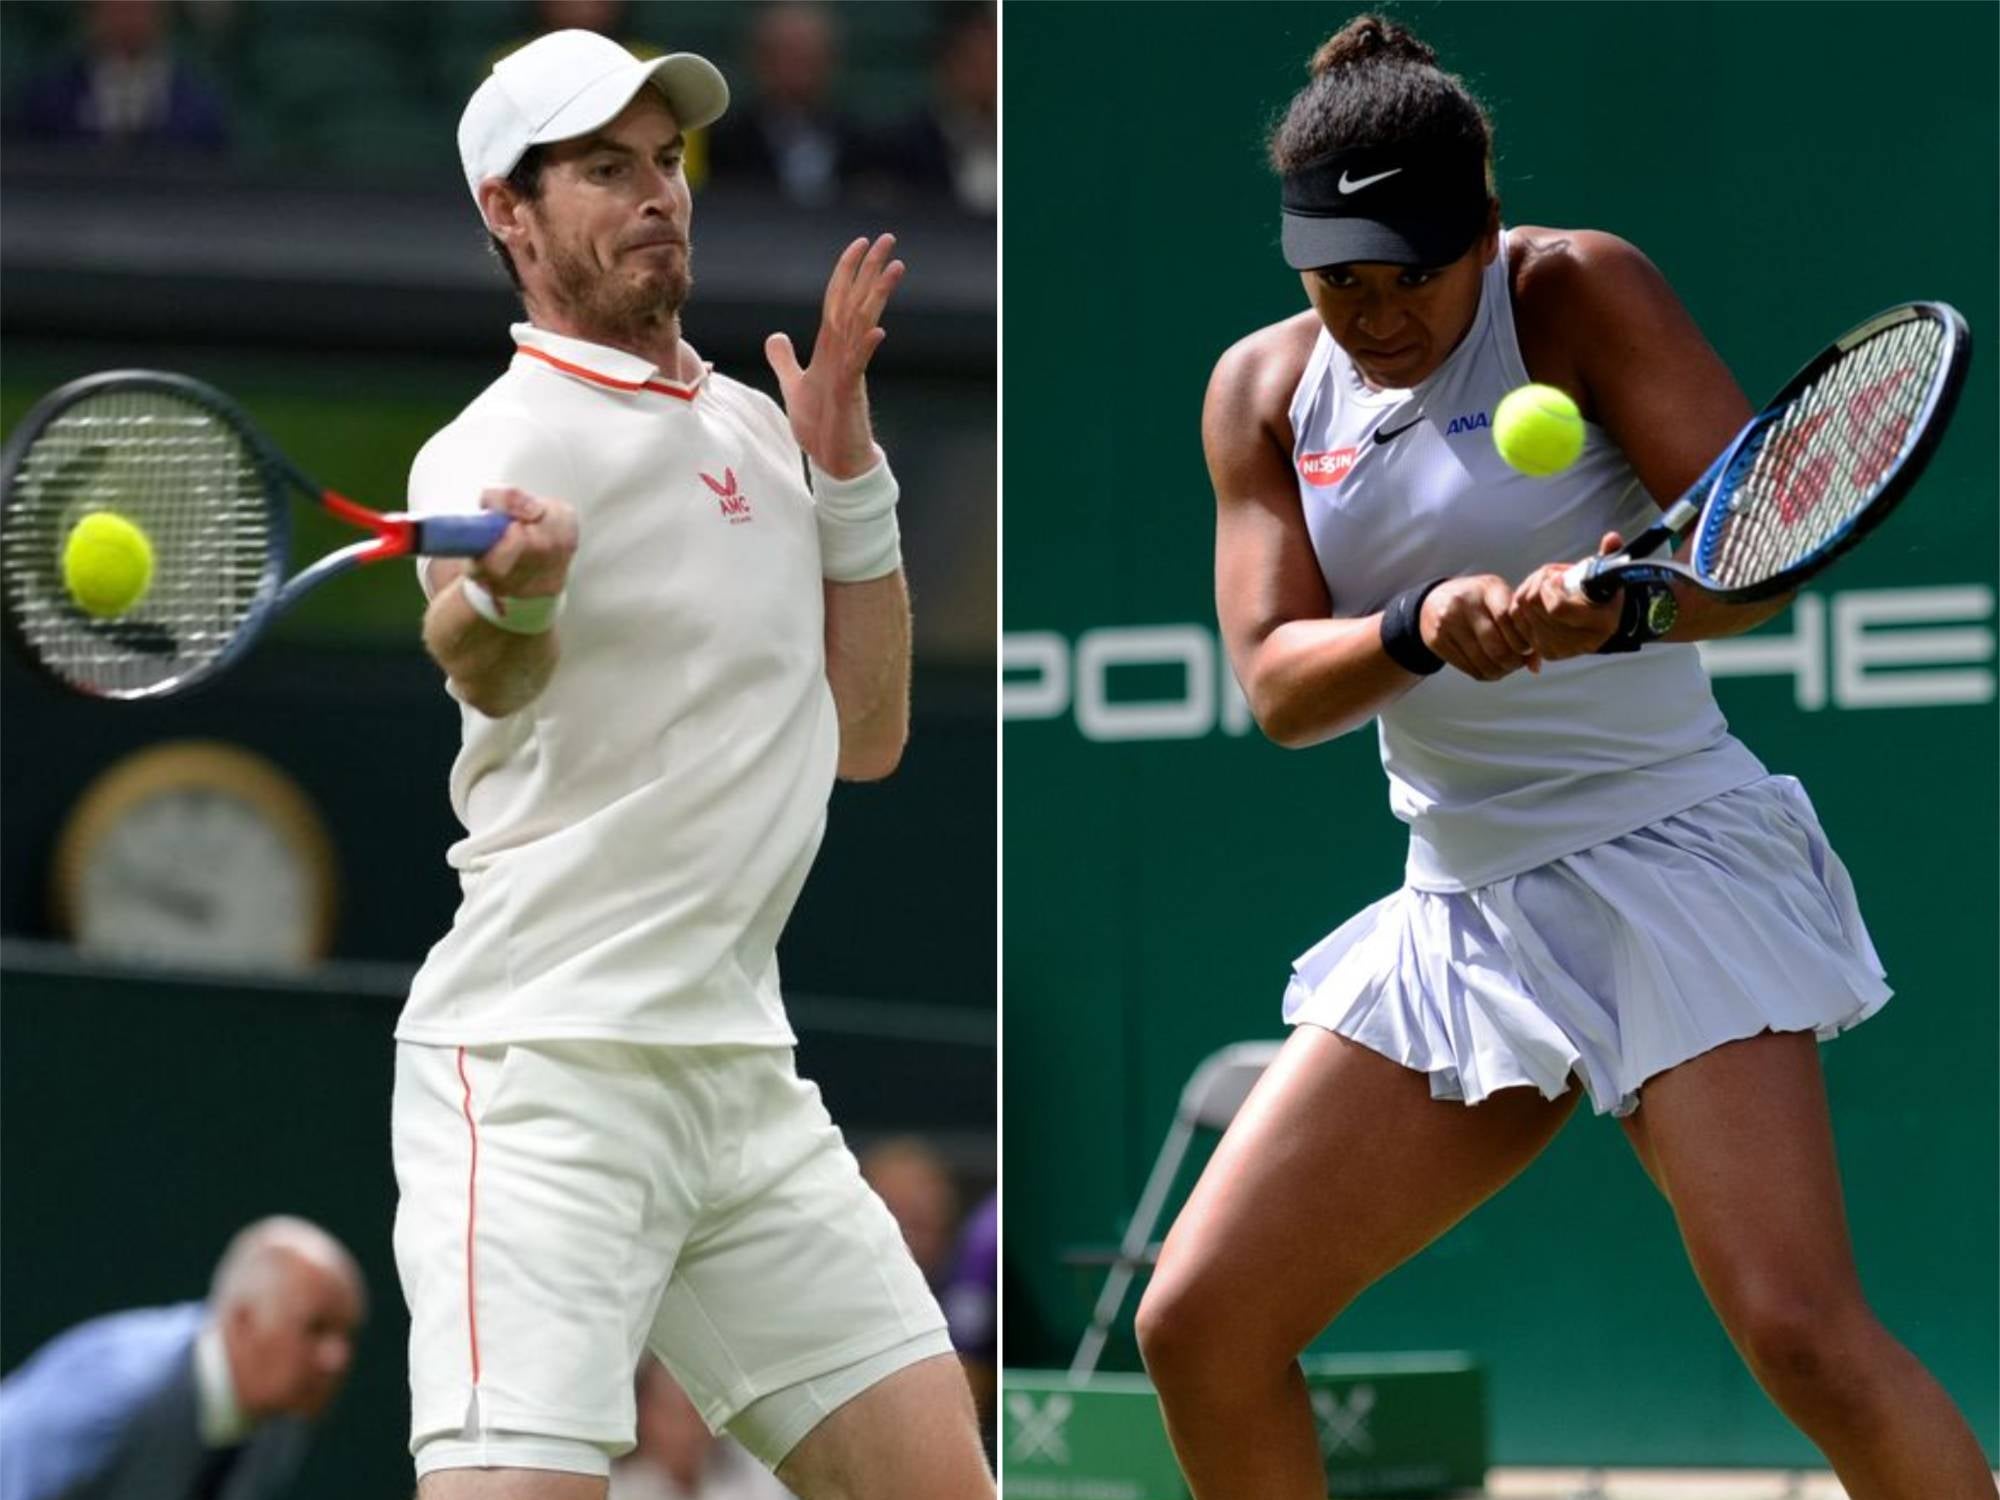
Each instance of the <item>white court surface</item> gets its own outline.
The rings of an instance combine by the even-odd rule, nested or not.
[[[1766,1470],[1618,1469],[1492,1469],[1483,1494],[1493,1500],[1846,1500],[1846,1491],[1830,1472]]]

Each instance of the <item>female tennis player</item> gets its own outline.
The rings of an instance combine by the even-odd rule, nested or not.
[[[1582,1092],[1619,1121],[1675,1215],[1704,1290],[1763,1389],[1823,1451],[1855,1500],[1991,1500],[1994,1486],[1972,1433],[1942,1388],[1870,1313],[1852,1265],[1816,1044],[1872,1015],[1890,996],[1847,877],[1796,781],[1771,774],[1727,731],[1690,642],[1744,630],[1783,605],[1722,606],[1689,589],[1595,605],[1569,593],[1563,570],[1635,533],[1700,475],[1752,409],[1654,266],[1608,233],[1501,227],[1484,111],[1408,30],[1364,15],[1325,43],[1270,145],[1283,185],[1283,248],[1311,307],[1248,336],[1221,357],[1207,393],[1202,432],[1218,505],[1217,604],[1232,663],[1262,728],[1280,744],[1305,747],[1377,718],[1394,811],[1411,827],[1406,885],[1345,923],[1298,960],[1284,1006],[1294,1034],[1238,1117],[1168,1238],[1139,1316],[1139,1340],[1197,1500],[1323,1497],[1323,1471],[1296,1356],[1364,1288],[1433,1240],[1522,1169],[1555,1134]],[[1496,455],[1489,423],[1502,394],[1532,380],[1572,393],[1588,422],[1582,457],[1551,480],[1516,475]]]

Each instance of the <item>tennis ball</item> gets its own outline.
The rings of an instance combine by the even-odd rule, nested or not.
[[[115,512],[100,511],[87,514],[71,531],[62,549],[62,573],[68,592],[81,609],[96,618],[114,618],[128,613],[145,596],[153,576],[154,556],[151,544],[142,528]]]
[[[1583,421],[1575,402],[1563,390],[1544,384],[1528,384],[1507,394],[1498,405],[1493,426],[1494,442],[1502,458],[1517,471],[1535,477],[1547,477],[1566,469],[1580,454],[1584,439]]]

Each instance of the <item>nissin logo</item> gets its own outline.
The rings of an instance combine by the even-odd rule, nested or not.
[[[1445,435],[1450,436],[1491,427],[1487,413],[1482,411],[1454,417],[1448,425]]]
[[[1306,482],[1316,487],[1330,487],[1339,483],[1354,465],[1358,450],[1351,446],[1323,452],[1302,454],[1298,461],[1299,472]]]

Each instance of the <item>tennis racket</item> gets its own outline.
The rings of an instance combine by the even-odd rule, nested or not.
[[[0,605],[10,637],[42,672],[78,694],[117,700],[146,700],[184,691],[215,676],[241,657],[267,625],[314,587],[358,565],[413,555],[480,556],[502,536],[510,519],[497,511],[425,517],[379,513],[315,484],[285,459],[234,402],[208,385],[178,374],[127,369],[84,377],[50,394],[28,412],[0,455]],[[86,515],[112,511],[144,532],[154,552],[151,583],[129,612],[107,620],[80,609],[63,581],[62,554],[73,529]],[[285,581],[292,491],[298,491],[373,536],[327,555]]]
[[[1656,523],[1616,554],[1579,563],[1564,576],[1570,588],[1600,603],[1610,600],[1625,584],[1685,581],[1727,602],[1751,602],[1787,593],[1828,566],[1882,522],[1916,483],[1942,436],[1963,385],[1970,351],[1969,332],[1962,316],[1942,302],[1913,302],[1888,309],[1849,331],[1805,366],[1741,431],[1704,474]],[[1692,527],[1694,540],[1685,562],[1646,559],[1677,546]]]

